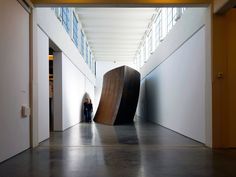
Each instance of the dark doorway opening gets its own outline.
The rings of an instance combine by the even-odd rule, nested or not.
[[[53,74],[53,65],[54,55],[53,57],[54,50],[51,48],[49,48],[49,118],[50,116],[49,121],[50,131],[51,133],[54,129],[53,124],[54,120],[53,109],[54,111],[53,107],[54,103],[53,105],[53,97],[54,93],[53,82],[54,77]]]

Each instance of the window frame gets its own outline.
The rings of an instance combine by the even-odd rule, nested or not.
[[[79,27],[79,22],[75,13],[74,11],[73,14],[73,40],[77,48],[78,48],[79,44],[79,37],[78,33]]]

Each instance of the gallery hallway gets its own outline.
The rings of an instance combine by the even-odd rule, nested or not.
[[[137,123],[136,121],[135,125],[125,126],[108,126],[94,123],[90,124],[81,123],[63,132],[55,132],[51,134],[51,138],[45,141],[38,147],[33,150],[28,150],[0,164],[0,177],[94,177],[195,177],[199,176],[206,177],[236,177],[235,169],[236,165],[236,150],[216,150],[214,151],[197,142],[157,125],[149,123]]]

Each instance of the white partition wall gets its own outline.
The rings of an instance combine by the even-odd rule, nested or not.
[[[79,71],[77,67],[76,68],[67,57],[62,53],[62,107],[63,115],[62,113],[63,124],[62,128],[64,130],[80,122],[82,118],[81,117],[81,116],[83,97],[85,93],[85,76]]]
[[[137,107],[136,112],[136,116],[137,114],[138,118],[143,120],[147,119],[147,115],[146,111],[147,111],[146,95],[147,97],[146,92],[146,81],[145,79],[141,81],[140,86],[139,98]]]
[[[88,93],[90,97],[92,102],[94,102],[95,88],[95,87],[92,83],[91,81],[86,78],[85,81],[85,89],[87,93]]]
[[[141,95],[146,95],[144,99],[140,98],[137,114],[143,118],[161,125],[196,140],[208,145],[211,146],[211,67],[210,63],[211,59],[210,43],[211,39],[210,33],[211,27],[209,19],[210,17],[210,8],[187,8],[186,12],[168,34],[140,71],[142,76]]]
[[[38,57],[38,107],[38,141],[41,142],[44,140],[49,138],[49,63],[48,59],[49,51],[49,39],[45,33],[38,27],[37,30],[37,41],[38,53],[37,51]]]
[[[54,110],[53,116],[54,114],[53,125],[54,131],[62,131],[63,129],[63,106],[62,101],[63,103],[62,95],[63,91],[62,82],[62,52],[56,52],[54,53],[53,70],[53,75],[54,79],[53,84],[53,89],[54,87],[53,94],[54,105],[53,112]]]
[[[205,29],[203,28],[199,31],[180,48],[158,67],[147,76],[145,80],[146,82],[148,119],[176,131],[201,142],[205,143],[205,66]]]
[[[94,100],[94,86],[85,76],[70,60],[64,53],[60,52],[56,52],[54,56],[55,57],[54,62],[54,131],[62,131],[82,121],[82,112],[83,98],[85,93],[89,93],[90,97]]]
[[[90,70],[88,65],[86,64],[84,59],[81,55],[78,48],[76,47],[71,38],[66,31],[56,16],[54,12],[51,8],[36,8],[37,16],[37,23],[40,28],[45,32],[50,39],[70,60],[83,74],[85,74],[88,79],[94,84],[95,84],[95,77],[91,70]]]
[[[0,94],[0,157],[0,163],[8,158],[13,156],[22,151],[27,149],[30,145],[29,116],[23,118],[21,115],[21,106],[29,106],[29,15],[19,3],[15,0],[1,0],[0,11],[1,22],[0,31]]]
[[[37,16],[37,24],[40,28],[47,36],[57,48],[57,52],[54,53],[53,71],[54,79],[54,131],[62,131],[78,123],[82,120],[82,100],[85,93],[88,92],[94,101],[94,95],[95,77],[89,67],[85,62],[78,49],[56,16],[54,12],[51,8],[36,8]],[[44,70],[39,70],[39,73],[43,71]],[[49,45],[46,42],[45,46]]]

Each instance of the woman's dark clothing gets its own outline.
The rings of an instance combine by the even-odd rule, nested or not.
[[[91,122],[91,117],[93,116],[91,116],[93,109],[93,107],[91,103],[84,103],[84,110],[85,122]]]

